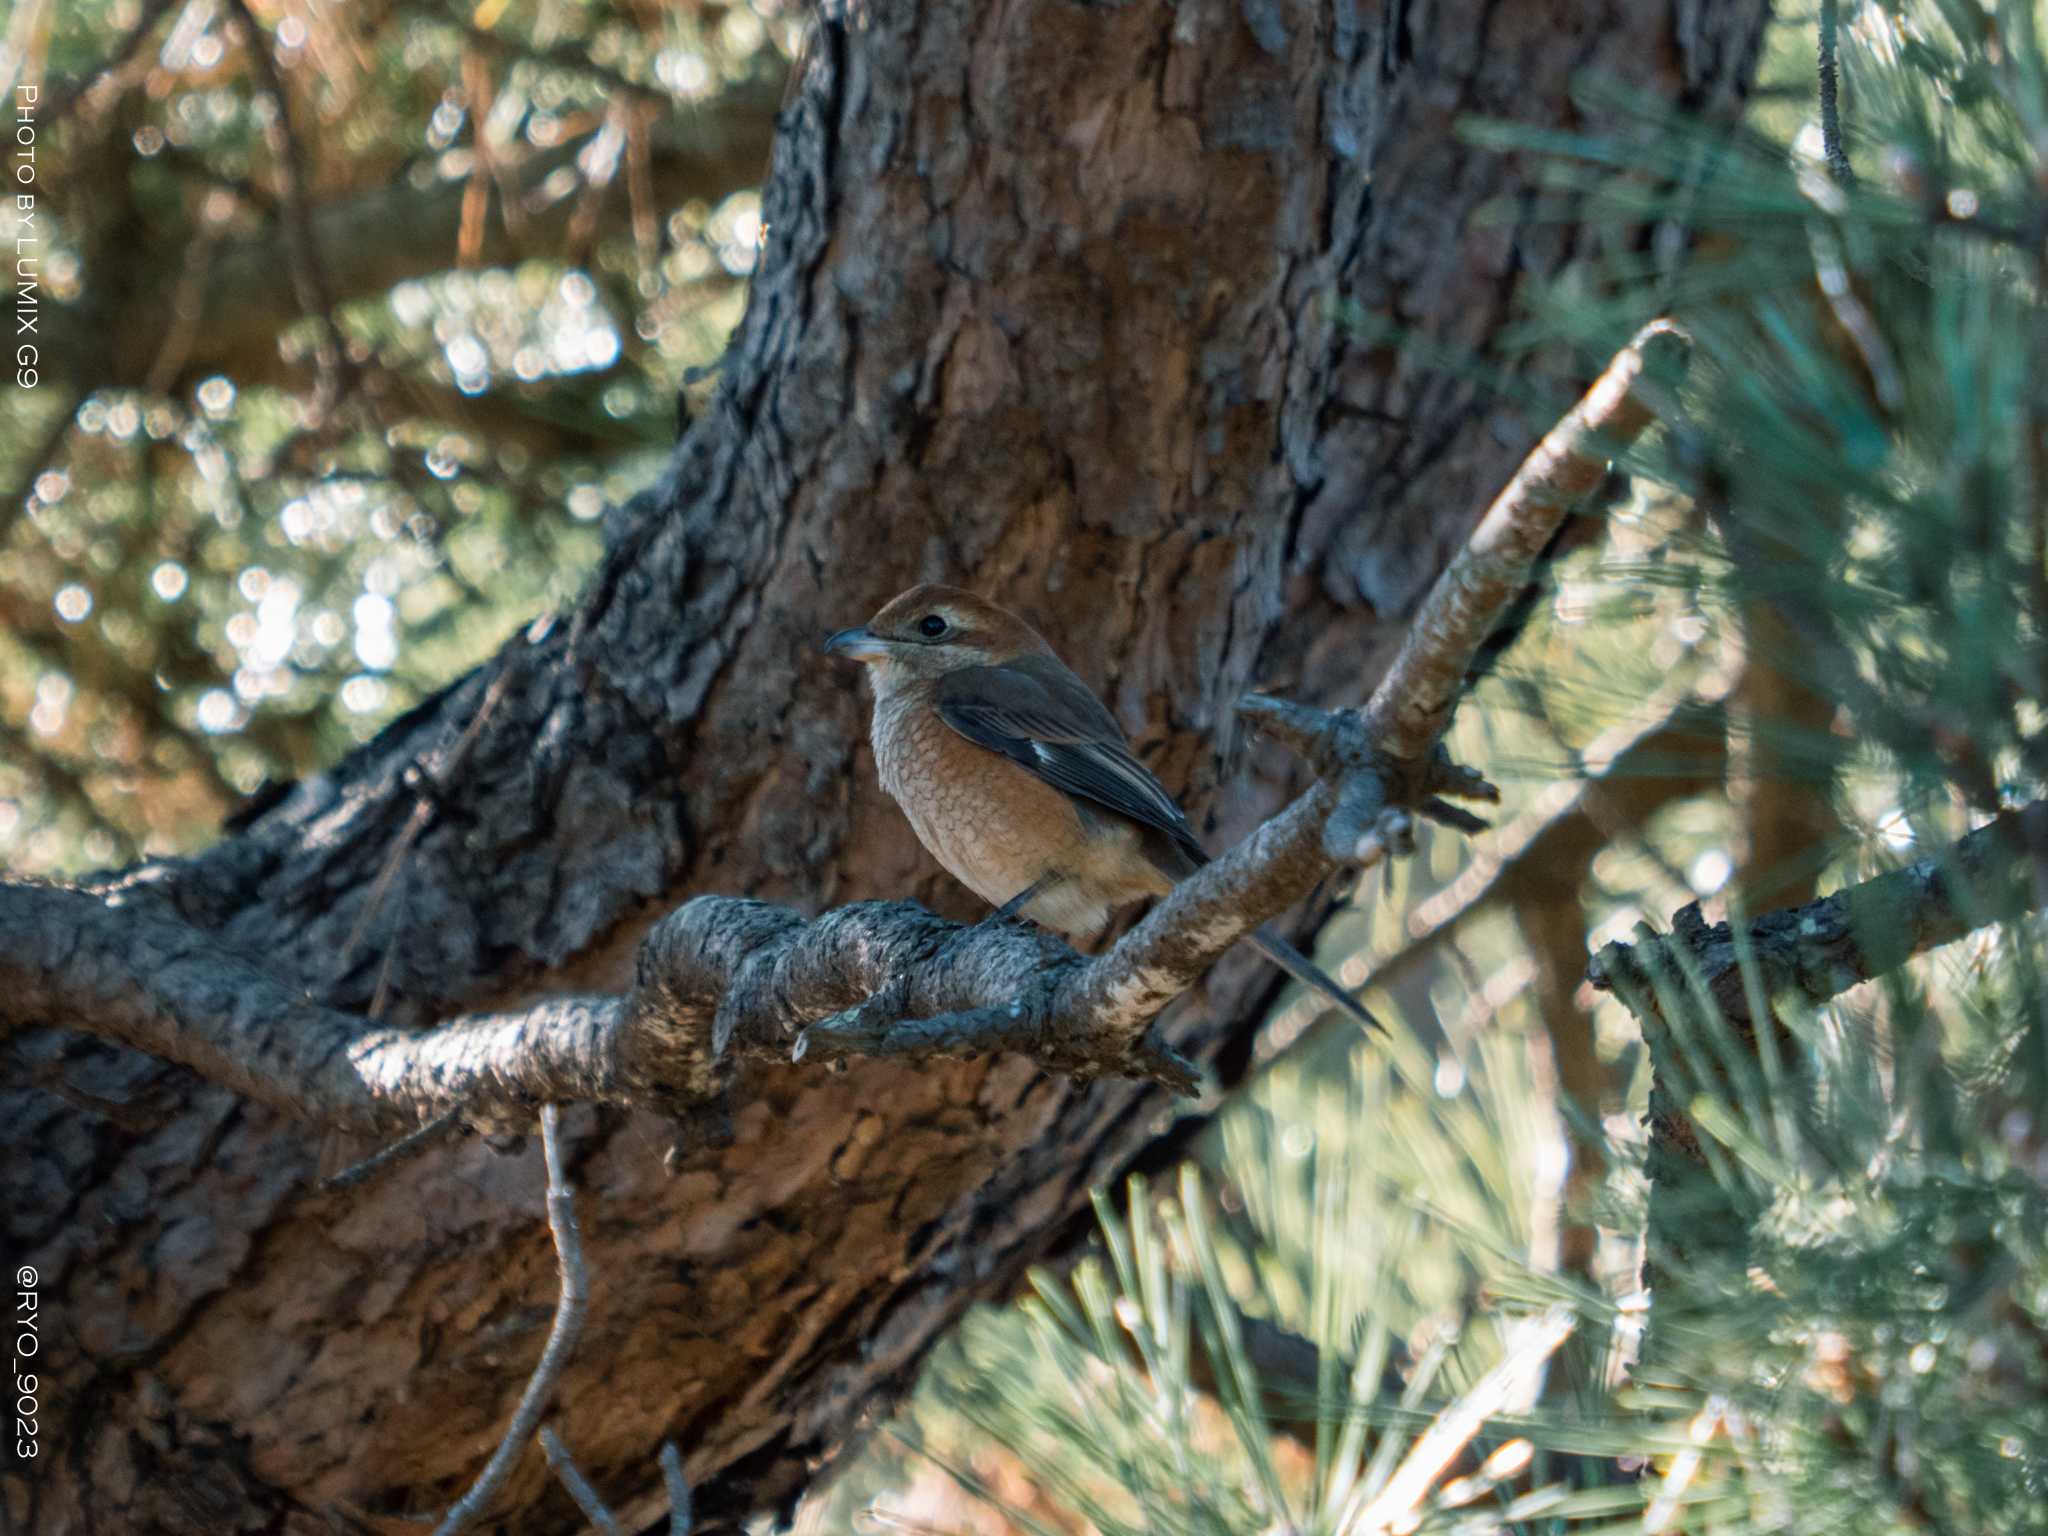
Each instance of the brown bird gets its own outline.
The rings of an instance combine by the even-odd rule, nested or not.
[[[875,698],[871,738],[882,786],[898,802],[925,848],[957,879],[998,908],[997,919],[1020,913],[1068,936],[1094,933],[1117,906],[1166,893],[1209,860],[1183,812],[1159,780],[1135,758],[1114,717],[1027,622],[967,590],[923,584],[896,597],[862,627],[840,630],[825,641],[825,651],[867,664]],[[1366,1024],[1380,1027],[1355,999],[1287,941],[1262,928],[1247,938],[1277,965]]]

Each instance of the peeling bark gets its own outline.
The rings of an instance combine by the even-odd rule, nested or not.
[[[863,702],[844,674],[815,664],[815,639],[920,578],[998,591],[1050,633],[1221,847],[1302,787],[1290,761],[1243,751],[1228,705],[1255,683],[1334,704],[1363,698],[1417,600],[1535,434],[1462,366],[1430,360],[1484,349],[1526,279],[1552,274],[1588,235],[1554,223],[1473,221],[1480,205],[1525,192],[1524,167],[1452,136],[1464,113],[1569,122],[1568,80],[1590,66],[1687,106],[1726,108],[1746,83],[1763,6],[1453,3],[1437,7],[977,4],[873,5],[823,25],[781,129],[763,211],[770,239],[715,399],[681,444],[661,492],[615,514],[603,567],[582,600],[197,857],[109,876],[93,890],[196,927],[326,1007],[362,1013],[382,989],[393,1027],[627,985],[649,921],[694,893],[752,897],[812,911],[857,898],[914,896],[945,915],[980,915],[932,868],[872,779]],[[538,1356],[556,1293],[536,1151],[501,1156],[474,1139],[435,1147],[341,1200],[307,1195],[316,1152],[298,1127],[181,1069],[58,1030],[6,1042],[8,1245],[42,1277],[46,1460],[3,1485],[9,1522],[39,1532],[408,1530],[401,1513],[442,1508],[476,1476]],[[588,1323],[553,1410],[592,1481],[630,1530],[661,1514],[660,1444],[681,1446],[704,1532],[790,1502],[971,1301],[1001,1294],[1161,1132],[1165,1097],[1128,1084],[1080,1085],[1005,1059],[743,1071],[729,1146],[696,1148],[663,1173],[668,1125],[586,1106],[562,1116],[593,1282]],[[1272,978],[1229,959],[1167,1021],[1170,1041],[1235,1083]],[[574,1530],[580,1517],[533,1450],[508,1480],[495,1529]],[[1408,352],[1338,320],[1346,312],[1431,339]],[[441,783],[489,690],[498,701]]]

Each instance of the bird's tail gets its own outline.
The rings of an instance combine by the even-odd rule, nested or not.
[[[1333,979],[1310,959],[1270,929],[1263,927],[1246,936],[1247,940],[1277,966],[1364,1025],[1385,1034],[1385,1027]]]

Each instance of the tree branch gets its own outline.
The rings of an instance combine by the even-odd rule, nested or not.
[[[1819,0],[1817,63],[1819,109],[1825,160],[1836,183],[1846,190],[1855,187],[1855,178],[1844,144],[1839,111],[1837,45],[1839,22],[1839,0]]]
[[[588,1271],[575,1212],[573,1191],[568,1184],[561,1152],[558,1107],[552,1103],[542,1106],[540,1115],[546,1176],[546,1211],[558,1261],[559,1292],[553,1323],[541,1355],[499,1446],[478,1478],[437,1527],[433,1536],[458,1536],[482,1518],[540,1424],[542,1415],[583,1330],[589,1299]],[[562,1472],[553,1447],[542,1442],[550,1463]],[[563,1471],[564,1480],[581,1505],[582,1497]],[[616,1521],[608,1529],[617,1532]]]
[[[1644,327],[1609,365],[1578,404],[1544,437],[1485,513],[1465,546],[1433,587],[1365,711],[1378,747],[1398,757],[1419,758],[1442,736],[1452,706],[1462,694],[1471,662],[1527,579],[1530,568],[1573,505],[1599,487],[1613,456],[1634,440],[1649,423],[1660,392],[1670,390],[1691,349],[1689,339],[1673,323],[1661,319]]]
[[[682,1117],[717,1096],[731,1057],[787,1060],[801,1030],[879,996],[890,1006],[942,1015],[1001,1016],[1008,1028],[935,1044],[925,1055],[1016,1049],[1057,1070],[1148,1076],[1189,1092],[1197,1071],[1163,1047],[1092,1043],[1075,1029],[1032,1032],[1032,1021],[1062,1016],[1040,998],[1061,996],[1088,963],[1050,935],[1010,924],[960,928],[907,903],[858,903],[807,922],[790,910],[744,899],[701,897],[659,922],[641,946],[636,986],[624,996],[553,997],[521,1012],[460,1015],[423,1031],[393,1028],[313,1002],[246,957],[177,919],[125,899],[65,888],[0,883],[0,1026],[80,1028],[187,1066],[243,1095],[301,1118],[372,1136],[404,1135],[452,1110],[478,1128],[526,1130],[540,1102],[594,1101]],[[816,1052],[819,1059],[903,1052],[901,1039],[845,1037]],[[928,1019],[921,1029],[943,1037],[943,1024]]]
[[[659,1461],[670,1506],[670,1536],[690,1536],[693,1522],[691,1489],[684,1472],[680,1453],[673,1441],[665,1442],[659,1455]]]
[[[245,0],[227,0],[237,21],[259,92],[270,101],[271,115],[264,130],[278,180],[289,270],[302,315],[314,321],[320,337],[315,349],[319,378],[312,415],[321,419],[339,403],[352,386],[354,372],[336,319],[334,296],[308,206],[304,158],[290,116],[290,99],[272,53],[272,44]]]
[[[1737,1192],[1714,1178],[1692,1116],[1690,1083],[1723,1083],[1759,1060],[1759,1038],[1783,1033],[1776,1015],[1759,1019],[1752,1010],[1752,994],[1770,1008],[1789,993],[1817,1005],[1975,929],[2042,905],[2030,853],[2048,816],[2048,801],[1994,819],[1943,853],[1803,905],[1767,914],[1749,924],[1740,945],[1730,924],[1706,925],[1696,902],[1678,910],[1669,936],[1639,924],[1635,944],[1611,943],[1594,956],[1587,977],[1596,988],[1612,992],[1638,1019],[1651,1055],[1653,1076],[1648,1108],[1650,1201],[1642,1283],[1655,1293],[1685,1279],[1711,1257],[1738,1267],[1745,1261],[1751,1216]],[[1695,1009],[1732,1036],[1720,1050],[1687,1045],[1703,1038]],[[1763,1049],[1794,1060],[1772,1040]],[[1745,950],[1755,969],[1745,974]]]
[[[105,57],[74,80],[66,83],[53,92],[53,99],[45,114],[43,131],[48,132],[67,117],[105,80],[125,70],[143,44],[177,0],[145,0],[138,17]]]
[[[1744,945],[1754,955],[1766,999],[1792,991],[1816,1005],[1893,969],[1907,960],[2041,902],[2033,883],[2028,833],[2048,821],[2048,802],[2003,814],[1942,853],[1800,906],[1769,913],[1750,923]],[[1682,975],[1704,990],[1728,1022],[1751,1040],[1756,1027],[1730,924],[1706,925],[1695,902],[1675,914],[1673,934],[1664,937],[1640,926],[1636,944],[1610,943],[1593,958],[1587,975],[1595,988],[1613,992],[1637,1012],[1660,976]]]
[[[660,920],[639,948],[634,989],[622,996],[554,997],[520,1013],[463,1015],[420,1031],[385,1027],[295,994],[257,964],[120,890],[103,898],[79,891],[0,885],[0,1024],[75,1024],[185,1064],[254,1098],[349,1130],[401,1135],[450,1112],[481,1128],[524,1129],[536,1104],[585,1100],[653,1110],[681,1120],[719,1099],[735,1058],[836,1062],[859,1056],[945,1057],[1015,1051],[1069,1076],[1130,1076],[1193,1092],[1196,1067],[1148,1035],[1153,1021],[1238,939],[1292,905],[1341,863],[1372,864],[1405,841],[1409,812],[1474,825],[1441,797],[1498,799],[1491,785],[1436,751],[1435,741],[1477,650],[1574,498],[1600,484],[1599,447],[1638,433],[1651,416],[1634,391],[1650,348],[1674,345],[1678,334],[1662,322],[1645,330],[1533,453],[1425,602],[1414,633],[1365,711],[1326,712],[1258,696],[1243,706],[1318,767],[1318,783],[1243,842],[1182,883],[1103,956],[1086,960],[1047,933],[999,922],[961,929],[908,904],[858,903],[810,920],[763,902],[706,895]]]
[[[624,1536],[623,1527],[581,1470],[556,1432],[549,1426],[543,1425],[536,1434],[549,1464],[584,1516],[601,1536]]]

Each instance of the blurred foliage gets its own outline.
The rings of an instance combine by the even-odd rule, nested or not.
[[[756,193],[786,60],[801,43],[802,10],[776,1],[650,5],[569,0],[429,0],[345,6],[277,0],[18,0],[4,26],[4,83],[36,86],[36,225],[0,209],[0,237],[42,239],[41,376],[0,406],[0,859],[19,873],[67,872],[203,843],[242,795],[313,769],[500,645],[513,628],[574,594],[598,553],[600,514],[658,472],[690,369],[713,363],[737,314],[759,231]]]
[[[1836,779],[1849,804],[1903,819],[1889,842],[1946,840],[1977,814],[2038,796],[2048,775],[2042,728],[2048,411],[2037,386],[2048,343],[2040,297],[2047,114],[2037,5],[1958,4],[1851,10],[1842,55],[1855,181],[1845,187],[1827,175],[1817,126],[1801,124],[1788,146],[1755,130],[1737,135],[1649,116],[1628,144],[1548,136],[1553,182],[1596,218],[1681,221],[1695,234],[1688,256],[1578,272],[1542,302],[1528,340],[1566,339],[1603,348],[1625,336],[1649,300],[1681,317],[1699,346],[1683,431],[1658,470],[1695,501],[1714,528],[1701,596],[1723,618],[1732,604],[1759,599],[1789,617],[1801,646],[1772,661],[1837,702],[1842,731],[1785,745]],[[1526,146],[1533,136],[1505,125],[1480,131],[1483,139]]]

